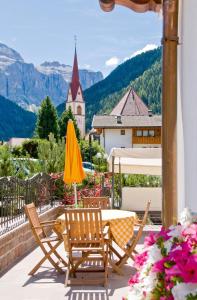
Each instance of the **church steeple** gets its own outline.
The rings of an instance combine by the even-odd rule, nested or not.
[[[71,84],[70,84],[72,96],[73,101],[75,101],[79,87],[80,87],[79,75],[78,64],[77,56],[76,45],[75,46],[75,51],[73,67],[72,76]]]
[[[67,111],[69,107],[70,107],[76,119],[78,127],[79,127],[81,133],[81,137],[85,137],[85,103],[83,97],[83,93],[79,78],[78,62],[77,58],[76,43],[76,38],[75,40],[75,48],[74,59],[72,75],[71,83],[70,83],[67,96],[66,107]]]

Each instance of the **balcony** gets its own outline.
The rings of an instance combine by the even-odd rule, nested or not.
[[[143,136],[137,137],[139,136],[133,136],[132,143],[135,144],[146,144],[151,145],[149,144],[153,145],[156,144],[154,145],[159,145],[157,144],[161,145],[161,136],[153,136],[155,137],[147,136]]]

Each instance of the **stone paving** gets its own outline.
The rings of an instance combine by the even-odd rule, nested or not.
[[[34,276],[29,276],[28,273],[33,267],[42,257],[41,249],[37,248],[21,260],[16,264],[0,278],[0,300],[68,300],[122,300],[122,297],[127,295],[129,289],[128,284],[129,277],[136,271],[132,266],[132,261],[130,260],[123,268],[124,276],[119,275],[109,270],[109,284],[107,289],[101,286],[80,286],[64,287],[65,275],[59,275],[51,266],[47,261],[37,272]],[[146,226],[144,233],[144,237],[148,233],[158,231],[161,226]],[[58,248],[61,255],[66,258],[66,254],[63,246]],[[138,246],[137,250],[140,251],[143,241],[143,237]]]
[[[0,300],[68,300],[108,300],[122,299],[122,296],[126,295],[128,291],[128,280],[132,272],[135,272],[131,261],[123,267],[124,276],[122,276],[112,272],[111,267],[109,274],[109,284],[107,289],[101,286],[80,286],[64,287],[65,275],[60,275],[51,267],[50,263],[45,263],[37,272],[34,276],[28,276],[28,273],[36,263],[42,257],[41,249],[37,248],[16,264],[0,278]],[[64,248],[59,247],[60,253],[64,254]]]

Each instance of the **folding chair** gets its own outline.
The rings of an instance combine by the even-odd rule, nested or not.
[[[144,215],[142,220],[140,220],[136,223],[134,225],[138,227],[138,229],[137,234],[133,236],[131,240],[129,241],[124,250],[125,254],[121,257],[118,253],[119,260],[120,261],[116,262],[116,266],[120,268],[123,264],[125,264],[129,257],[133,259],[134,259],[133,253],[136,254],[137,254],[136,247],[142,235],[144,226],[146,225],[148,214],[151,202],[150,199],[147,203],[147,204]],[[114,249],[111,251],[113,251]]]
[[[85,197],[83,198],[82,199],[83,203],[83,207],[86,208],[94,208],[109,209],[110,207],[109,197]]]
[[[28,275],[33,275],[46,260],[50,260],[49,261],[59,273],[64,273],[62,269],[58,264],[60,262],[65,266],[67,267],[67,263],[64,260],[58,253],[56,250],[59,245],[63,242],[63,239],[61,235],[58,235],[49,237],[48,238],[46,233],[47,229],[52,229],[55,231],[53,227],[54,226],[56,221],[54,220],[42,222],[39,221],[39,218],[34,203],[30,203],[32,204],[25,205],[25,211],[29,221],[34,237],[37,243],[40,247],[44,254],[44,256],[29,273]],[[58,260],[58,262],[55,262],[51,255],[54,254]],[[48,251],[46,246],[48,246],[49,250]],[[53,246],[52,243],[55,242]]]
[[[101,209],[97,208],[90,208],[85,209],[81,208],[82,209],[66,209],[65,214],[66,226],[67,244],[69,256],[69,261],[68,268],[65,281],[65,284],[67,287],[69,275],[75,278],[70,280],[70,284],[75,284],[79,285],[88,284],[92,284],[97,285],[102,283],[105,287],[107,285],[108,271],[108,246],[109,245],[105,244],[104,237],[107,233],[107,231],[103,231],[102,224],[101,213]],[[81,281],[76,275],[77,272],[102,272],[105,278],[94,278],[86,279],[82,278]]]

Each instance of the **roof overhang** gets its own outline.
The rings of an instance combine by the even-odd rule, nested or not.
[[[153,11],[158,12],[161,10],[162,4],[162,0],[99,0],[101,8],[105,11],[108,12],[112,10],[114,8],[115,4],[124,6],[133,10],[136,12],[142,13],[148,11]]]

